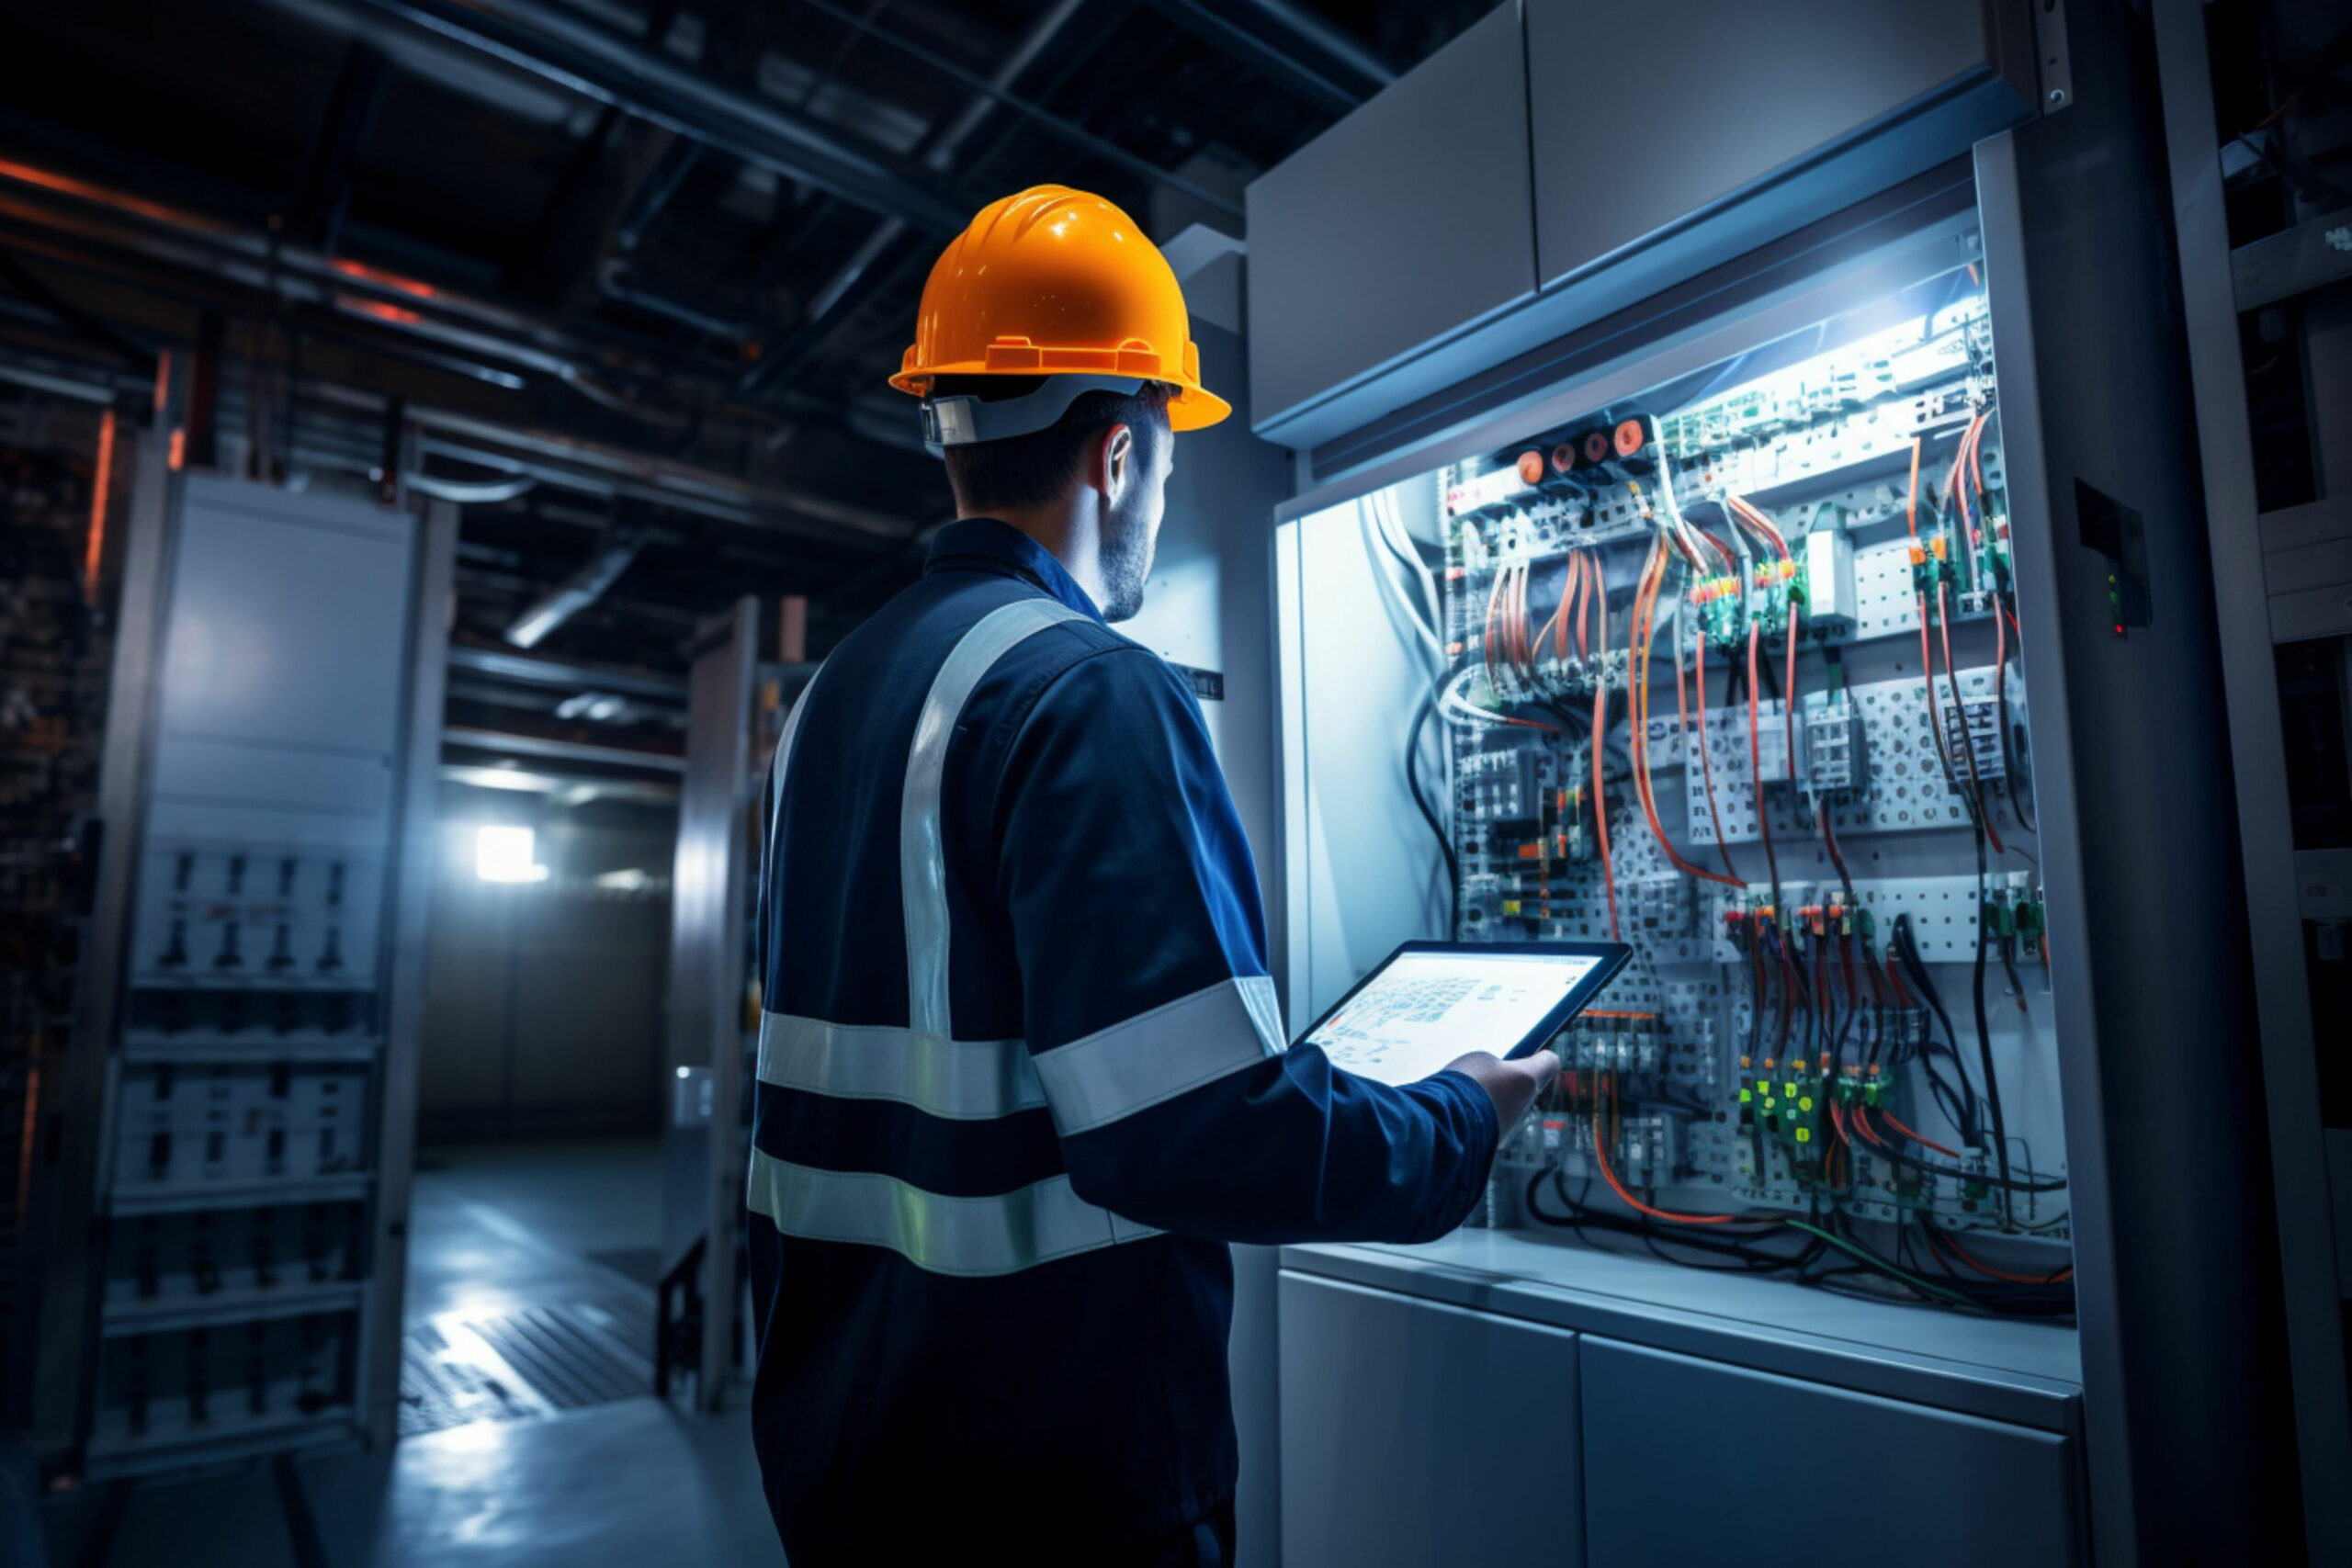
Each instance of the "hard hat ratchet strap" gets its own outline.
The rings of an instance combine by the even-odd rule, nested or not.
[[[944,456],[944,448],[1013,438],[1040,432],[1055,424],[1081,394],[1101,389],[1134,397],[1151,382],[1147,378],[1082,374],[1048,375],[1035,391],[1015,398],[987,401],[969,393],[925,399],[920,404],[924,447],[934,457]]]

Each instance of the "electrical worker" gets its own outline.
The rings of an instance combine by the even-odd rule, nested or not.
[[[1178,433],[1214,424],[1231,411],[1202,384],[1180,285],[1137,224],[1101,197],[1043,186],[986,207],[932,269],[896,387],[920,397],[927,445],[943,456],[960,518],[938,533],[922,576],[837,647],[787,718],[771,772],[759,931],[763,997],[748,1196],[759,1348],[752,1423],[770,1508],[795,1568],[979,1560],[1035,1564],[1225,1564],[1231,1561],[1237,1454],[1227,1389],[1231,1242],[1433,1239],[1460,1225],[1482,1193],[1498,1141],[1558,1066],[1548,1053],[1508,1064],[1481,1054],[1398,1089],[1337,1071],[1317,1047],[1285,1050],[1250,854],[1187,681],[1108,626],[1139,610]]]

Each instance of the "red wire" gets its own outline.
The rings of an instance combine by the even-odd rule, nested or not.
[[[1604,670],[1595,682],[1594,716],[1591,741],[1593,795],[1596,820],[1596,837],[1603,869],[1604,886],[1610,916],[1611,941],[1619,940],[1619,916],[1607,822],[1603,768],[1607,721],[1607,686],[1604,660],[1607,650],[1607,605],[1604,596],[1600,605],[1600,650]]]
[[[1696,866],[1681,856],[1663,827],[1656,804],[1648,761],[1647,741],[1650,653],[1653,648],[1656,607],[1671,566],[1662,546],[1654,545],[1636,593],[1634,643],[1632,652],[1634,691],[1629,699],[1635,788],[1652,833],[1670,863],[1686,875],[1734,886],[1741,886],[1734,878]],[[1683,678],[1678,659],[1678,711],[1685,709]]]
[[[1736,1223],[1747,1217],[1734,1214],[1713,1215],[1695,1215],[1674,1213],[1656,1208],[1634,1197],[1621,1182],[1611,1168],[1607,1156],[1600,1115],[1596,1110],[1593,1118],[1594,1150],[1596,1160],[1608,1184],[1620,1199],[1642,1213],[1671,1223],[1693,1224],[1716,1224]]]
[[[2060,1283],[2072,1278],[2074,1270],[2071,1265],[2046,1276],[2030,1276],[1998,1269],[1980,1262],[1963,1249],[1951,1234],[1929,1225],[1925,1227],[1931,1246],[1940,1250],[1947,1248],[1964,1265],[1979,1273],[1994,1280],[2018,1284],[2041,1285]]]
[[[1882,1107],[1878,1113],[1899,1135],[1953,1159],[1962,1157],[1956,1151],[1928,1138],[1910,1128]]]
[[[1758,657],[1759,624],[1751,619],[1747,652],[1748,685],[1748,712],[1754,807],[1760,838],[1767,856],[1769,875],[1777,899],[1780,882],[1777,870],[1777,861],[1770,835],[1760,766],[1760,742],[1758,729],[1758,688],[1760,684]]]
[[[1857,1104],[1851,1121],[1851,1126],[1861,1134],[1865,1140],[1882,1148],[1887,1147],[1884,1143],[1869,1125],[1864,1113],[1864,1108]]]
[[[1789,604],[1786,640],[1786,669],[1783,695],[1784,710],[1784,741],[1789,768],[1793,778],[1796,752],[1793,724],[1797,703],[1797,678],[1799,612],[1792,597]]]

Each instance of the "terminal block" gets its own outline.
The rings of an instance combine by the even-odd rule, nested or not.
[[[1803,733],[1804,763],[1806,793],[1816,800],[1847,796],[1862,792],[1868,785],[1867,756],[1861,717],[1842,689],[1835,693],[1815,693],[1805,695]]]
[[[1953,770],[1965,782],[1969,775],[1968,755],[1973,751],[1975,778],[1987,784],[2006,777],[1997,699],[1993,694],[1963,694],[1957,707],[1946,697],[1939,701],[1945,754],[1951,759]]]

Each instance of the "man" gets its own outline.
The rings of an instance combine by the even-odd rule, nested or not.
[[[1499,1133],[1521,1115],[1557,1062],[1473,1056],[1403,1089],[1337,1072],[1316,1047],[1285,1052],[1250,856],[1187,682],[1108,626],[1140,608],[1178,432],[1214,423],[1230,410],[1201,385],[1181,290],[1166,263],[1127,216],[1098,197],[1043,186],[986,208],[933,269],[898,387],[916,394],[963,518],[939,533],[923,576],[837,648],[787,721],[773,772],[759,936],[765,987],[749,1198],[760,1346],[753,1426],[772,1513],[797,1568],[922,1562],[1222,1564],[1231,1561],[1236,1455],[1226,1375],[1232,1242],[1434,1238],[1460,1224],[1482,1192]]]

